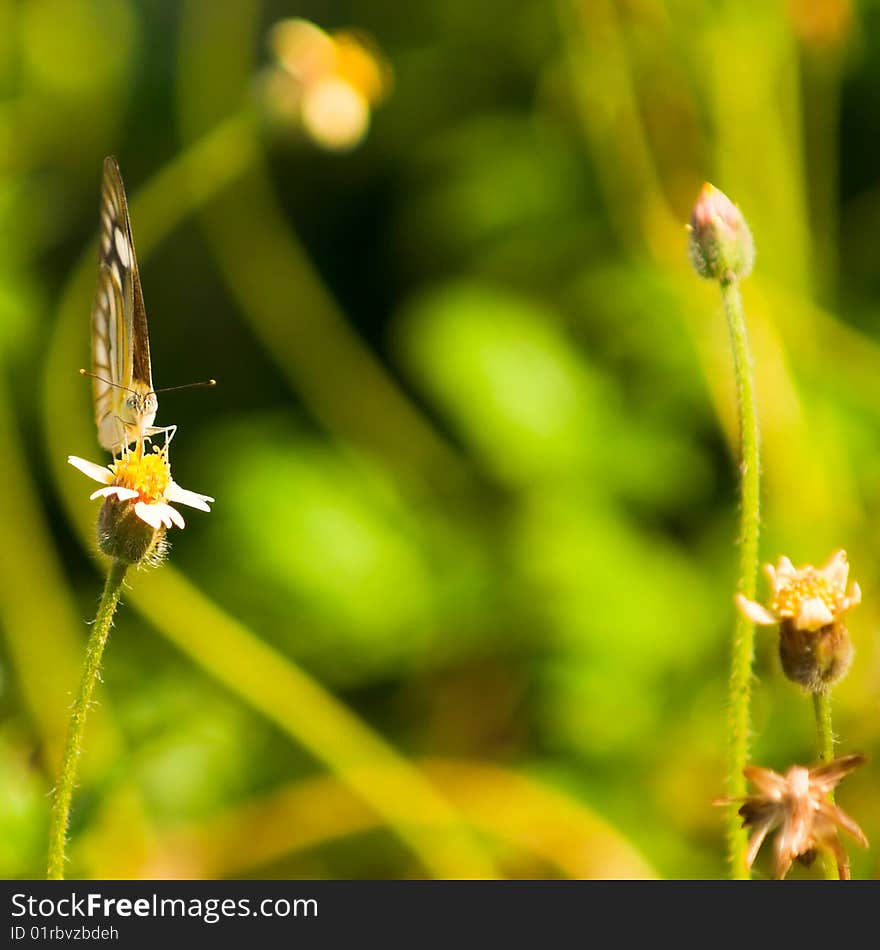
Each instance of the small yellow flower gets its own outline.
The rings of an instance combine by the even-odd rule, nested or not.
[[[778,829],[774,842],[774,874],[777,879],[784,878],[796,858],[808,863],[817,849],[829,852],[836,858],[840,879],[846,880],[850,878],[849,861],[838,835],[838,829],[845,831],[863,847],[868,847],[868,841],[856,822],[828,799],[828,795],[847,774],[865,761],[864,755],[856,754],[842,757],[812,769],[797,765],[790,767],[784,776],[768,768],[748,766],[743,774],[757,788],[757,794],[737,799],[719,799],[714,804],[725,805],[737,801],[744,802],[739,810],[744,826],[752,829],[746,857],[748,866],[752,865],[765,838],[773,830]]]
[[[169,502],[187,505],[208,512],[214,498],[184,489],[173,481],[166,447],[155,446],[152,453],[137,451],[126,455],[105,467],[75,456],[68,456],[68,462],[89,477],[106,485],[91,494],[89,499],[114,497],[119,501],[132,501],[135,516],[155,530],[174,525],[182,529],[186,526],[183,517]]]
[[[852,661],[853,649],[844,619],[845,612],[861,603],[861,590],[855,581],[847,588],[849,568],[846,552],[842,549],[835,552],[821,570],[809,564],[796,569],[787,557],[781,557],[776,567],[765,565],[771,589],[769,606],[764,606],[739,594],[735,601],[743,614],[754,623],[761,625],[779,625],[779,654],[783,671],[787,677],[813,693],[824,692],[847,672]]]

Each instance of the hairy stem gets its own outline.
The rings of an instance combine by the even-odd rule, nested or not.
[[[830,692],[825,691],[813,693],[813,706],[816,724],[818,754],[821,762],[829,762],[834,756],[834,740],[832,726],[831,703]]]
[[[744,314],[738,284],[735,278],[729,277],[721,281],[721,293],[729,329],[734,365],[739,416],[741,491],[740,507],[738,591],[750,600],[755,597],[758,556],[760,505],[759,434],[752,369]],[[747,792],[743,770],[748,763],[750,730],[750,702],[754,639],[754,624],[738,611],[735,622],[729,688],[729,793],[731,798],[742,797]],[[732,877],[746,880],[750,874],[745,861],[747,841],[735,805],[730,805],[728,847]]]
[[[834,756],[834,740],[832,724],[831,701],[830,691],[812,693],[814,715],[816,724],[818,757],[823,762],[829,762]],[[821,852],[821,861],[825,878],[829,880],[838,880],[840,876],[835,862],[829,853]],[[834,795],[833,790],[829,795],[829,799],[833,801]]]
[[[59,778],[51,810],[47,879],[63,880],[70,808],[87,716],[95,686],[99,678],[101,660],[121,591],[128,564],[115,560],[111,565],[97,614],[88,640],[82,678],[72,707]]]

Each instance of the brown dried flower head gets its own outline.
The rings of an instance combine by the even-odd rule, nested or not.
[[[846,552],[841,548],[835,552],[821,570],[807,564],[796,569],[787,557],[780,557],[777,566],[764,565],[770,584],[770,600],[767,607],[740,595],[736,596],[737,607],[754,623],[761,625],[780,625],[780,657],[785,675],[812,692],[823,692],[845,674],[851,662],[853,649],[843,617],[846,612],[861,603],[861,590],[855,581],[847,587],[849,568]]]
[[[715,804],[724,805],[739,801],[744,802],[738,812],[743,818],[743,826],[751,829],[746,859],[750,868],[766,836],[778,828],[774,841],[774,875],[778,880],[785,877],[795,859],[802,859],[808,864],[816,850],[830,852],[836,858],[840,880],[849,880],[850,872],[848,857],[838,835],[838,829],[845,831],[863,847],[869,846],[865,835],[853,819],[829,800],[828,795],[847,774],[866,760],[860,753],[839,758],[812,769],[794,765],[783,776],[773,770],[755,766],[746,767],[744,774],[757,790],[757,794],[738,799],[719,799]]]

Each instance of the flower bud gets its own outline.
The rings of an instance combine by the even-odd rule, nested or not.
[[[744,278],[750,274],[754,263],[755,251],[752,235],[746,222],[739,210],[725,194],[710,184],[705,182],[692,213],[689,228],[689,255],[694,268],[700,276],[721,281]]]
[[[135,502],[129,499],[121,500],[114,496],[107,496],[99,512],[97,531],[99,549],[110,558],[130,564],[156,564],[163,558],[167,547],[165,525],[156,528],[142,520],[135,511]]]
[[[800,628],[791,620],[785,620],[780,625],[779,654],[783,671],[787,677],[812,693],[823,693],[843,677],[850,667],[853,655],[853,647],[846,627],[842,620],[838,619],[814,631]]]

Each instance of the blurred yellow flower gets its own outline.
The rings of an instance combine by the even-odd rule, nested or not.
[[[340,151],[352,149],[362,141],[369,128],[372,110],[388,93],[392,80],[391,67],[370,38],[361,32],[341,31],[328,33],[309,21],[297,17],[279,21],[269,32],[268,42],[277,65],[265,75],[263,87],[266,101],[274,117],[285,124],[295,123],[317,144],[326,149]]]
[[[855,23],[855,18],[851,0],[787,0],[786,9],[793,31],[808,48],[815,51],[833,51],[842,48],[852,36]]]

